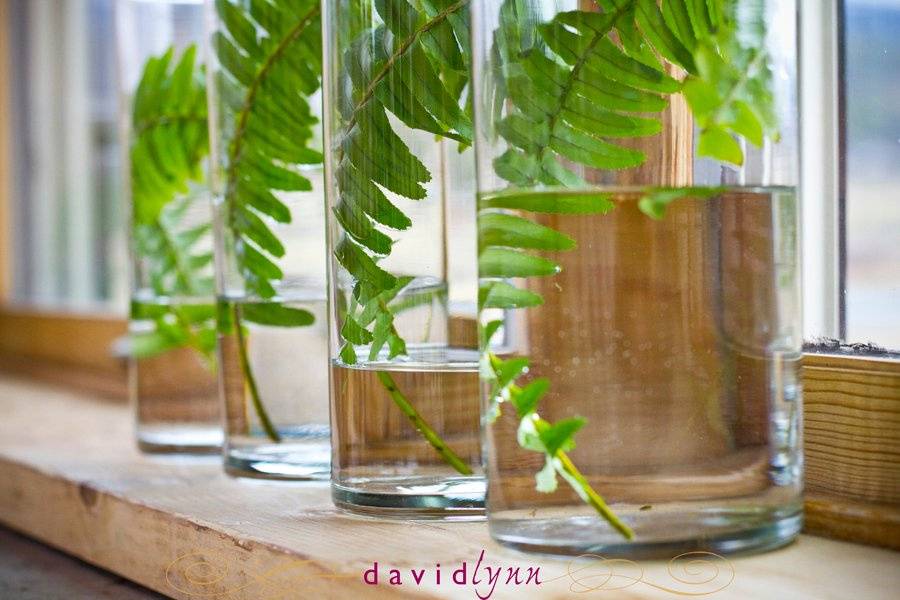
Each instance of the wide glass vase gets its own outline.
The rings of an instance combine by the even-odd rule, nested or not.
[[[239,0],[209,3],[210,76],[213,203],[215,208],[219,359],[225,430],[224,464],[228,474],[275,479],[328,479],[330,471],[325,261],[325,228],[320,125],[318,120],[321,61],[321,35],[318,4],[312,1],[280,2],[273,5]]]
[[[480,307],[488,518],[493,539],[521,549],[555,553],[669,557],[694,549],[721,553],[772,548],[793,540],[801,528],[801,413],[797,171],[796,4],[790,0],[533,2],[487,0],[472,5],[478,196]]]
[[[328,0],[323,3],[324,14],[326,171],[329,227],[331,322],[331,420],[333,428],[332,492],[336,506],[353,512],[382,516],[447,519],[480,517],[483,513],[484,482],[480,465],[478,368],[474,318],[451,318],[450,298],[458,295],[457,282],[448,277],[451,250],[462,239],[463,252],[474,246],[474,228],[454,232],[448,217],[449,198],[473,187],[474,159],[471,147],[471,120],[465,109],[468,86],[467,12],[457,6],[453,23],[444,18],[428,33],[434,10],[417,11],[405,4],[402,16],[383,3]]]
[[[206,166],[208,152],[207,111],[202,58],[198,43],[202,41],[203,7],[201,2],[123,0],[117,4],[117,40],[119,51],[123,142],[126,170],[126,196],[129,200],[132,271],[132,286],[129,335],[129,391],[136,413],[136,431],[139,448],[149,452],[218,452],[222,439],[216,381],[214,298],[211,221]]]

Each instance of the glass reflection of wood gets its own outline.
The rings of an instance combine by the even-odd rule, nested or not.
[[[778,497],[794,493],[799,482],[793,470],[793,486],[771,481],[770,470],[782,466],[788,478],[797,460],[796,447],[778,459],[779,442],[770,420],[796,432],[796,417],[784,397],[796,388],[800,354],[790,353],[790,323],[780,324],[781,303],[794,301],[792,269],[795,263],[794,196],[789,190],[730,190],[710,200],[680,200],[672,204],[663,220],[650,219],[638,209],[639,194],[616,194],[614,211],[602,216],[540,216],[541,222],[579,241],[577,249],[545,254],[563,267],[553,278],[530,278],[528,288],[546,298],[546,304],[522,312],[516,351],[531,357],[532,375],[551,377],[552,386],[542,402],[541,417],[552,421],[577,414],[588,419],[571,458],[611,503],[661,503],[689,500]],[[553,505],[582,508],[583,504],[568,488],[547,496],[534,490],[533,473],[542,467],[543,456],[517,448],[515,414],[507,412],[489,431],[489,453],[501,477],[491,477],[491,510]]]
[[[378,370],[335,366],[332,371],[334,391],[335,456],[340,460],[335,466],[341,473],[342,478],[352,478],[393,472],[398,475],[414,470],[420,476],[449,476],[457,474],[423,438],[410,421],[396,406],[377,375]],[[478,394],[480,385],[475,368],[452,370],[436,365],[434,369],[394,370],[389,374],[423,418],[461,459],[474,470],[480,471]]]
[[[216,375],[193,348],[177,348],[160,355],[139,359],[132,359],[133,365],[130,370],[130,384],[133,398],[137,398],[136,407],[138,443],[142,450],[150,452],[164,452],[189,450],[196,452],[205,439],[208,452],[217,452],[221,441],[220,424],[220,407],[217,394]]]

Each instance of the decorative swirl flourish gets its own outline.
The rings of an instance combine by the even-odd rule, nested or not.
[[[178,557],[167,566],[165,572],[166,582],[170,588],[185,596],[200,598],[226,598],[240,591],[253,588],[255,597],[262,599],[284,599],[296,597],[298,583],[315,579],[340,579],[359,578],[357,573],[349,574],[324,571],[312,560],[286,560],[273,567],[254,572],[245,558],[225,556],[225,552],[209,549],[192,551]],[[240,565],[239,569],[231,569],[231,564]]]
[[[544,584],[559,580],[568,580],[570,593],[582,593],[622,590],[640,583],[664,592],[682,596],[705,596],[717,593],[731,585],[735,577],[734,565],[721,555],[704,551],[697,551],[680,554],[671,559],[665,568],[670,578],[680,586],[667,585],[649,580],[643,566],[636,561],[619,558],[607,558],[592,554],[581,555],[569,563],[565,574],[545,581]],[[591,563],[575,564],[579,559],[590,559]]]

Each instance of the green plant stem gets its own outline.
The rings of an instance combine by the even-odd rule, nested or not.
[[[590,484],[584,476],[571,460],[565,452],[560,450],[556,453],[555,457],[559,460],[563,470],[573,479],[577,482],[587,497],[588,503],[608,522],[628,540],[634,539],[634,531],[622,522],[606,503],[604,499],[592,488]]]
[[[377,371],[378,378],[402,412],[406,415],[415,428],[419,431],[449,465],[463,475],[472,475],[473,471],[461,458],[450,449],[442,439],[427,423],[399,389],[391,375],[383,371]]]
[[[234,322],[238,345],[239,357],[246,387],[250,393],[252,403],[259,419],[262,427],[269,439],[277,443],[281,441],[281,437],[276,430],[273,425],[261,400],[256,381],[249,363],[246,347],[246,343],[242,328],[240,314],[236,303],[232,306]]]

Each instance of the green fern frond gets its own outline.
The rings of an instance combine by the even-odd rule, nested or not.
[[[558,14],[551,22],[538,25],[539,39],[529,38],[521,29],[530,19],[509,1],[501,11],[501,26],[495,38],[504,92],[515,107],[499,122],[498,129],[511,148],[494,161],[497,174],[516,185],[544,184],[571,187],[585,185],[578,171],[584,168],[619,170],[639,166],[647,159],[643,153],[616,142],[620,140],[657,135],[661,130],[659,114],[667,105],[669,96],[683,91],[701,131],[698,154],[738,165],[743,164],[743,153],[735,135],[761,146],[764,135],[777,136],[768,82],[770,77],[763,45],[764,29],[746,18],[738,23],[734,2],[724,0],[597,0],[599,11],[572,11]],[[686,73],[681,80],[669,74],[668,64]],[[504,11],[516,18],[504,18]]]
[[[146,225],[155,223],[165,206],[177,196],[187,194],[189,181],[203,181],[202,159],[208,151],[206,96],[202,70],[195,63],[196,47],[190,46],[183,53],[177,65],[171,66],[174,52],[171,48],[162,56],[150,58],[146,64],[133,98],[132,119],[132,137],[130,151],[132,217],[135,223]]]
[[[272,191],[309,191],[311,182],[299,172],[299,165],[321,163],[321,152],[310,147],[318,120],[310,108],[309,99],[321,86],[321,60],[320,7],[316,0],[216,0],[215,8],[225,30],[215,33],[211,42],[222,69],[217,84],[221,98],[235,115],[234,123],[226,123],[223,135],[227,142],[226,162],[223,180],[227,224],[234,236],[236,260],[249,292],[268,299],[276,295],[274,283],[284,278],[277,261],[286,251],[268,223],[288,223],[293,219],[289,209]]]
[[[393,327],[393,315],[384,298],[397,296],[409,282],[382,269],[377,263],[391,252],[393,241],[383,229],[402,231],[412,224],[408,216],[388,199],[385,190],[411,201],[426,197],[425,185],[432,175],[392,127],[389,113],[411,129],[428,132],[464,145],[471,144],[472,121],[460,98],[468,74],[468,47],[467,0],[429,0],[420,4],[404,0],[376,0],[374,4],[381,23],[358,34],[343,57],[345,68],[337,89],[350,91],[337,99],[344,125],[337,134],[338,158],[334,175],[340,198],[333,210],[344,235],[335,248],[335,259],[354,278],[353,301],[343,317],[341,358],[350,365],[357,361],[355,345],[370,344],[369,353],[373,360],[387,346],[390,359],[406,352],[406,346]]]
[[[564,418],[554,423],[541,418],[538,413],[539,403],[550,389],[550,381],[544,378],[536,378],[523,385],[520,381],[527,373],[530,361],[522,356],[503,360],[488,350],[491,339],[501,325],[502,321],[493,321],[481,328],[482,346],[485,355],[481,371],[491,387],[491,404],[486,417],[493,421],[499,414],[500,402],[509,402],[513,407],[519,420],[517,440],[522,448],[542,454],[545,460],[544,467],[535,474],[536,490],[545,493],[555,492],[558,485],[558,476],[563,478],[582,499],[594,509],[627,539],[633,539],[634,533],[610,508],[570,459],[567,453],[575,448],[575,435],[586,423],[586,419],[579,417]]]
[[[209,221],[203,222],[184,230],[182,224],[187,210],[199,201],[201,208],[207,208],[208,199],[202,194],[198,196],[178,197],[162,208],[156,219],[150,224],[135,223],[133,227],[134,248],[137,256],[142,259],[154,294],[158,296],[211,296],[214,292],[214,283],[211,273],[212,253],[208,248],[197,248],[209,245],[211,228]]]
[[[196,190],[204,183],[203,161],[208,151],[206,116],[207,106],[203,70],[196,62],[196,48],[190,45],[182,54],[177,64],[172,65],[174,53],[172,49],[147,61],[133,99],[130,158],[133,249],[156,298],[212,296],[213,280],[210,273],[213,254],[202,247],[210,244],[210,228],[209,221],[185,228],[186,213],[198,202],[206,209],[207,198]],[[137,358],[147,358],[181,347],[192,347],[202,355],[210,365],[214,365],[215,329],[212,305],[166,305],[136,300],[132,303],[131,314],[132,319],[153,321],[153,330],[130,335],[130,354]]]
[[[764,47],[765,29],[762,12],[742,11],[741,16],[725,9],[718,31],[710,33],[706,43],[698,47],[696,54],[698,75],[686,78],[683,91],[700,131],[697,154],[737,165],[743,164],[744,152],[739,142],[741,138],[758,147],[762,145],[766,137],[778,140],[778,126],[772,91],[773,77]]]
[[[129,337],[129,355],[136,359],[150,358],[178,348],[192,348],[202,357],[210,370],[215,368],[216,327],[215,320],[215,307],[211,304],[164,305],[156,303],[145,303],[135,300],[131,304],[131,319],[152,322],[154,327],[147,331],[132,333]]]
[[[479,309],[492,308],[512,309],[540,305],[544,300],[533,292],[515,287],[505,280],[512,278],[523,278],[555,275],[560,267],[551,261],[534,254],[532,250],[569,250],[575,248],[575,240],[550,227],[538,224],[527,218],[506,212],[556,214],[604,214],[614,209],[611,197],[605,193],[577,193],[549,190],[544,192],[523,194],[512,192],[480,198],[478,203],[479,275],[480,280]]]
[[[479,275],[479,310],[528,308],[542,304],[544,299],[538,294],[511,284],[508,279],[553,276],[561,269],[556,262],[537,255],[533,251],[565,251],[575,248],[575,240],[552,228],[523,217],[520,213],[573,214],[602,214],[612,210],[613,204],[609,195],[604,193],[577,193],[552,191],[520,194],[513,192],[480,198],[478,203]],[[526,384],[519,382],[527,373],[529,360],[523,356],[503,360],[490,351],[491,338],[500,328],[502,321],[492,321],[481,328],[482,365],[480,370],[482,377],[490,386],[488,419],[493,420],[499,415],[501,402],[511,402],[520,420],[518,440],[523,448],[544,454],[546,466],[536,474],[536,488],[542,492],[553,492],[557,487],[557,475],[563,477],[577,493],[628,539],[634,534],[609,508],[565,454],[575,446],[575,434],[585,423],[584,419],[574,418],[551,423],[539,417],[537,412],[538,404],[549,388],[549,381],[537,378]]]
[[[551,21],[538,26],[539,39],[517,52],[506,49],[508,63],[503,67],[504,83],[509,99],[515,107],[497,126],[511,148],[495,160],[494,166],[499,175],[517,185],[547,184],[570,187],[584,185],[582,178],[571,169],[563,166],[561,160],[599,169],[621,169],[637,166],[645,160],[643,153],[615,143],[615,139],[654,135],[660,131],[660,121],[642,115],[659,112],[667,105],[663,95],[679,90],[679,83],[662,71],[632,57],[608,38],[620,21],[627,22],[639,6],[634,0],[609,12],[574,11],[560,14]],[[517,37],[518,21],[511,19],[501,23],[503,44]]]

